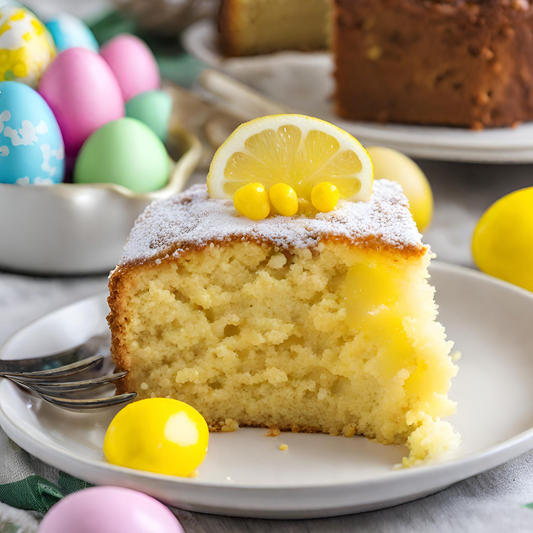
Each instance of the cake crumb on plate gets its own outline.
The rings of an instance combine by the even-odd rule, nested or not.
[[[279,428],[277,426],[273,426],[271,428],[270,426],[268,433],[264,435],[266,436],[264,437],[275,437],[279,436],[281,432]]]

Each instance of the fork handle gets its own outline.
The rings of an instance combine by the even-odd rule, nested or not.
[[[26,372],[31,372],[39,370],[43,370],[43,357],[38,358],[19,360],[0,360],[0,377],[3,377],[7,374]],[[72,358],[68,356],[58,356],[57,359],[49,361],[47,366],[50,368],[58,367],[77,360],[75,354]]]
[[[0,378],[7,374],[30,372],[55,368],[78,361],[94,355],[91,350],[84,351],[83,346],[79,346],[73,349],[55,356],[49,356],[45,358],[41,357],[17,360],[0,360]]]

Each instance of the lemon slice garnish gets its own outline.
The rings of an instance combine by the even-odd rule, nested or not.
[[[372,192],[373,170],[371,159],[361,144],[347,132],[327,122],[315,118],[293,114],[284,114],[262,117],[243,124],[236,129],[220,147],[213,158],[207,179],[208,192],[212,198],[232,199],[236,191],[250,183],[262,184],[268,193],[271,187],[279,183],[285,183],[294,189],[299,197],[311,202],[311,190],[321,182],[329,182],[337,187],[341,199],[352,201],[368,200]]]

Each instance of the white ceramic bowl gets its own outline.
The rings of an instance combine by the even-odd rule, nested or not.
[[[175,151],[181,155],[172,169],[168,184],[162,189],[149,193],[135,193],[121,186],[110,184],[81,185],[68,183],[44,186],[20,186],[0,184],[0,268],[18,272],[53,275],[90,274],[100,274],[113,269],[119,259],[130,230],[138,216],[153,200],[169,197],[180,192],[198,163],[201,155],[201,145],[195,137],[183,131],[174,131],[169,134],[171,153]]]

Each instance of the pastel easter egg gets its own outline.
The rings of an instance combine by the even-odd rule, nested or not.
[[[79,183],[111,183],[121,185],[135,192],[140,193],[148,192],[160,189],[167,183],[170,169],[169,157],[163,144],[149,127],[134,118],[124,118],[107,124],[95,132],[85,143],[78,156],[74,172],[74,182]]]
[[[474,259],[479,269],[488,274],[519,286],[533,292],[533,187],[528,187],[513,192],[501,198],[487,209],[480,219],[475,229],[472,241],[472,251]]]
[[[39,527],[39,533],[157,533],[184,533],[183,528],[170,510],[164,505],[153,498],[142,493],[127,488],[101,486],[89,488],[72,494],[56,503],[45,516]]]
[[[151,128],[161,141],[165,141],[168,134],[168,126],[172,108],[172,101],[170,96],[162,91],[157,90],[141,93],[134,97],[126,103],[126,116],[137,119],[144,123]]]
[[[0,81],[16,81],[24,83],[32,87],[36,88],[42,75],[56,55],[56,49],[52,38],[43,23],[30,10],[18,5],[4,5],[0,10]]]
[[[39,85],[39,92],[48,103],[55,115],[62,131],[67,154],[75,156],[87,138],[104,124],[124,116],[124,102],[119,85],[110,67],[98,54],[83,48],[70,48],[60,53],[44,74]]]
[[[33,89],[22,83],[5,81],[0,83],[0,182],[12,184],[49,184],[62,182],[64,174],[64,149],[62,135],[58,124],[50,108],[41,96]]]
[[[78,47],[85,48],[98,54],[99,49],[99,45],[94,35],[85,23],[75,16],[66,13],[62,13],[48,21],[46,25],[55,43],[58,53],[67,49]]]
[[[121,87],[124,99],[126,102],[140,93],[160,88],[160,74],[158,65],[150,49],[143,40],[129,34],[120,34],[103,45],[100,52],[113,71]]]

